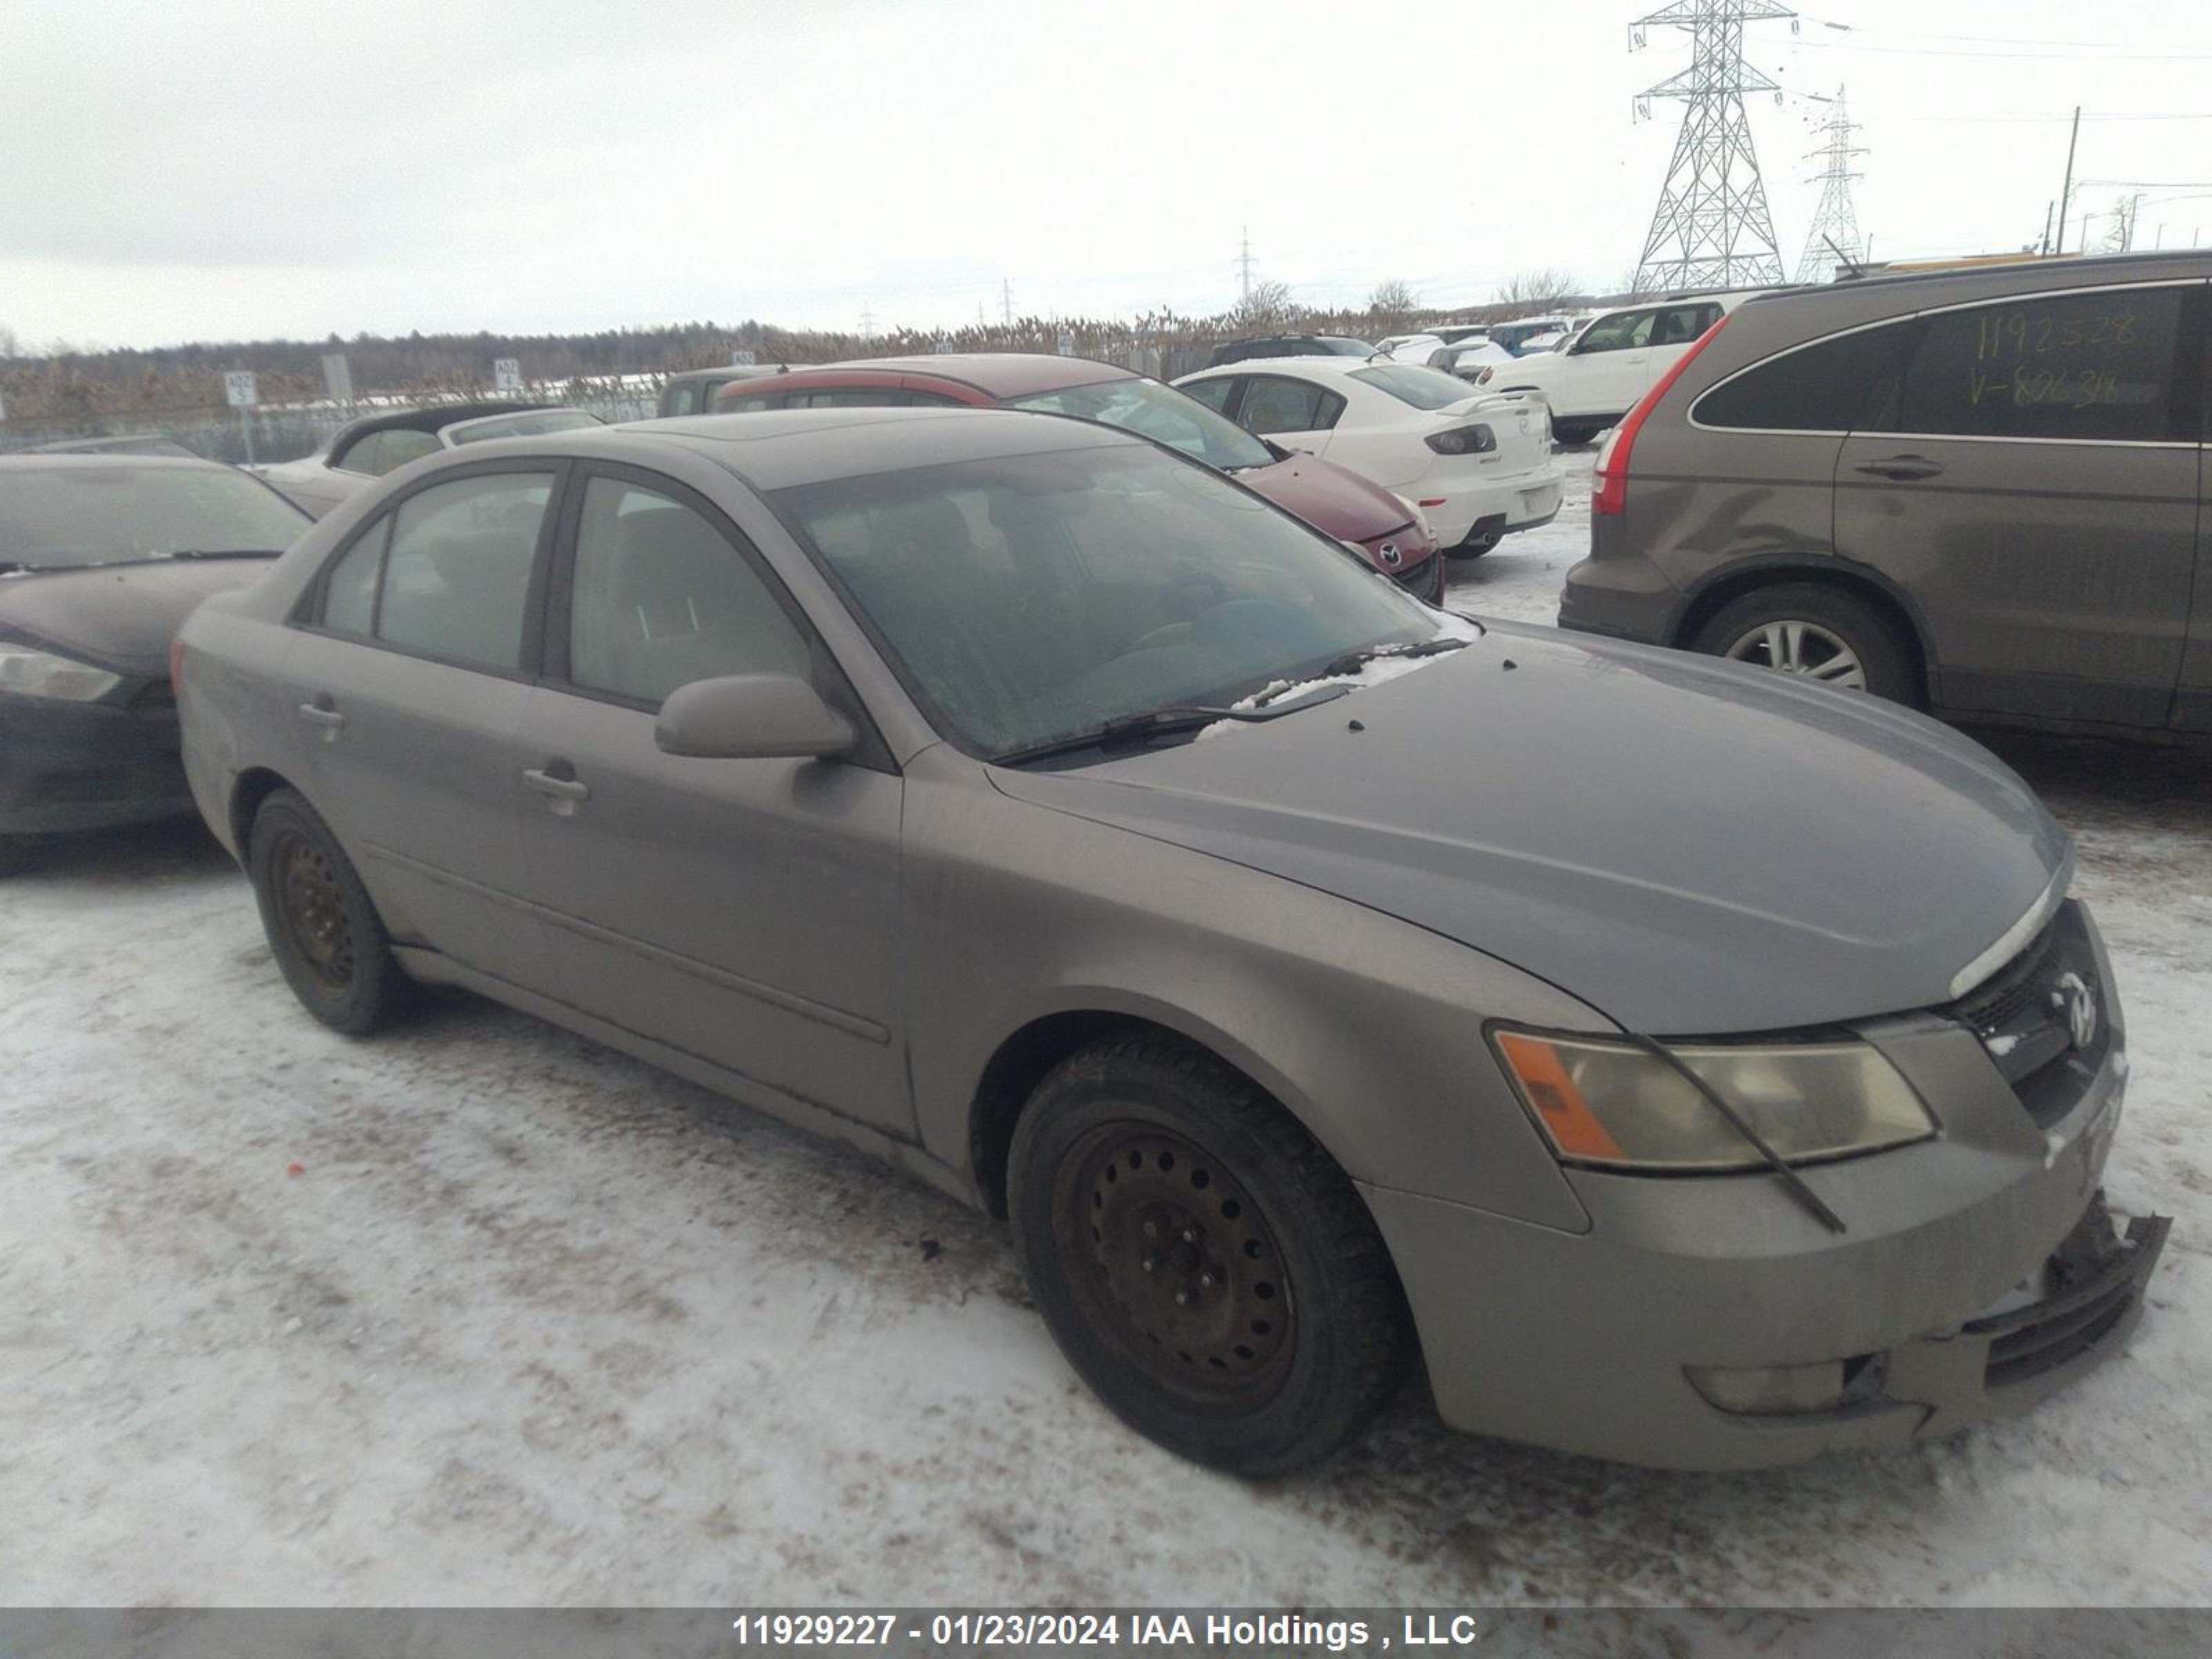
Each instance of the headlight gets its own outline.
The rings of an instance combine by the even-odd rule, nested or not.
[[[104,696],[121,683],[118,676],[84,663],[25,646],[0,642],[0,690],[24,695],[76,702],[92,702]]]
[[[1577,1163],[1654,1170],[1717,1170],[1765,1167],[1765,1158],[1700,1090],[1662,1059],[1633,1044],[1597,1039],[1568,1038],[1500,1030],[1492,1038],[1517,1091],[1561,1158]],[[1807,1163],[1893,1147],[1929,1137],[1936,1127],[1911,1085],[1878,1051],[1862,1042],[1669,1045],[1668,1051],[1728,1105],[1788,1164]]]

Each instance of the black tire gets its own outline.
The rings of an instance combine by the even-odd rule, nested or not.
[[[1560,421],[1555,418],[1553,423],[1553,437],[1555,446],[1573,447],[1585,445],[1614,422]]]
[[[1107,1041],[1067,1058],[1039,1085],[1017,1127],[1009,1156],[1009,1206],[1018,1259],[1032,1295],[1068,1360],[1103,1401],[1133,1428],[1191,1460],[1247,1476],[1279,1475],[1322,1461],[1358,1435],[1403,1380],[1412,1353],[1410,1316],[1386,1249],[1362,1200],[1326,1151],[1261,1090],[1210,1055],[1168,1036],[1142,1035]]]
[[[1755,590],[1725,605],[1697,631],[1692,647],[1706,653],[1771,665],[1769,652],[1752,637],[1767,629],[1802,623],[1838,641],[1856,661],[1865,691],[1885,699],[1915,705],[1921,701],[1921,687],[1911,647],[1899,628],[1875,605],[1848,592],[1818,583],[1785,581]],[[1797,677],[1820,681],[1820,672],[1798,670]]]
[[[367,1036],[398,1012],[413,988],[390,950],[388,934],[354,867],[322,819],[295,791],[278,788],[260,803],[250,831],[247,866],[272,956],[301,1004],[320,1022],[347,1035]]]

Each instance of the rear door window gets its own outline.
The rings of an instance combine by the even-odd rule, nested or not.
[[[673,382],[667,389],[666,412],[669,416],[688,416],[698,410],[702,383],[694,381]]]
[[[1280,375],[1266,374],[1251,377],[1243,404],[1239,421],[1249,430],[1261,434],[1323,429],[1333,425],[1342,402],[1318,385]]]
[[[1904,377],[1897,426],[1900,432],[1936,435],[2151,442],[2175,439],[2176,362],[2184,290],[2168,287],[2032,297],[1929,315]]]
[[[556,481],[551,472],[501,472],[471,476],[433,486],[405,499],[396,511],[376,613],[375,636],[395,646],[467,665],[513,672],[521,665],[530,588],[544,520]]]
[[[1692,419],[1700,425],[1717,428],[1841,434],[1869,425],[1892,403],[1905,351],[1917,325],[1909,320],[1831,337],[1767,360],[1707,392],[1692,410]]]

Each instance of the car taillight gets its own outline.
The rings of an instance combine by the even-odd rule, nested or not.
[[[168,676],[173,696],[180,696],[185,659],[185,646],[180,638],[173,638],[168,649]]]
[[[1431,434],[1424,439],[1427,446],[1439,454],[1455,455],[1491,453],[1497,447],[1494,433],[1487,425],[1477,423]]]
[[[1474,376],[1476,385],[1487,385],[1495,374],[1495,365],[1486,365]]]
[[[1654,385],[1608,434],[1601,447],[1595,465],[1591,513],[1597,516],[1618,516],[1625,513],[1629,463],[1638,432],[1654,408],[1662,400],[1682,374],[1729,321],[1724,313]]]

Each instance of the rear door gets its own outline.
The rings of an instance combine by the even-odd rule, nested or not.
[[[2037,295],[1928,313],[1919,320],[1898,392],[1879,428],[1853,432],[1837,457],[1835,527],[1838,552],[1882,570],[1916,600],[1929,637],[1937,699],[1946,708],[2154,727],[2166,726],[2180,669],[2197,544],[2199,432],[2194,423],[2197,380],[2179,378],[2183,331],[2193,327],[2203,283],[2134,285]]]
[[[685,758],[662,753],[653,736],[659,703],[679,685],[727,674],[771,672],[804,676],[859,714],[832,660],[756,550],[706,499],[659,474],[623,466],[583,469],[552,585],[544,682],[529,696],[514,779],[524,793],[521,836],[526,893],[546,917],[563,1000],[590,1014],[757,1081],[787,1097],[902,1134],[911,1133],[896,952],[902,915],[898,852],[902,781],[887,758],[863,750],[843,761]]]
[[[1245,378],[1235,418],[1249,430],[1291,448],[1319,455],[1326,453],[1332,432],[1346,407],[1344,398],[1313,381],[1280,374],[1255,374]]]
[[[544,933],[519,897],[517,730],[538,652],[538,613],[560,464],[508,462],[441,474],[370,522],[325,573],[308,599],[303,636],[287,660],[292,682],[284,714],[307,736],[305,789],[356,864],[401,941],[422,943],[504,981],[544,992],[549,981]]]
[[[2185,372],[2194,357],[2197,413],[2198,492],[2197,556],[2189,625],[2174,708],[2173,724],[2182,730],[2212,732],[2212,285],[2199,290],[2195,328],[2184,335]]]

